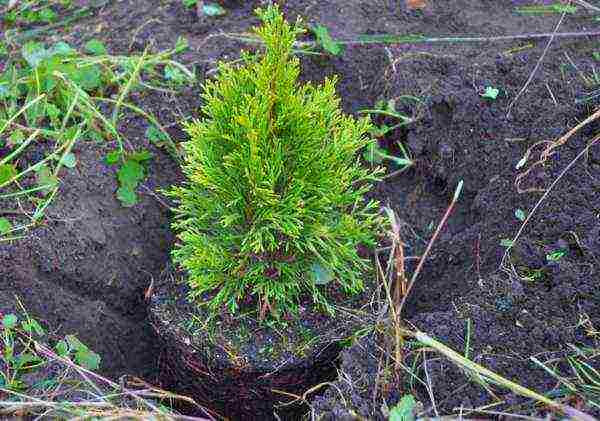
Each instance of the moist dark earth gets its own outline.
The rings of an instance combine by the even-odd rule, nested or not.
[[[588,124],[517,185],[517,176],[538,159],[545,145],[538,142],[555,140],[590,115],[599,106],[599,99],[583,100],[600,85],[592,53],[600,48],[598,37],[555,38],[527,88],[519,95],[547,45],[548,38],[469,43],[349,45],[340,57],[302,55],[303,80],[316,82],[337,74],[339,94],[346,112],[357,113],[381,100],[396,99],[397,110],[416,117],[416,122],[388,134],[380,145],[397,154],[396,141],[404,142],[416,166],[377,185],[371,195],[395,211],[403,227],[401,232],[408,256],[420,256],[461,179],[465,184],[457,206],[434,247],[409,301],[406,321],[463,353],[470,322],[470,358],[540,393],[555,389],[558,381],[530,361],[531,356],[550,364],[570,352],[569,343],[598,347],[590,326],[600,323],[598,260],[600,256],[600,146],[592,145],[554,187],[526,227],[505,262],[502,239],[512,239],[522,223],[514,214],[519,208],[527,215],[548,187],[598,133],[599,123]],[[130,373],[158,383],[158,341],[147,323],[144,293],[168,262],[173,238],[169,228],[169,211],[157,190],[182,180],[177,165],[166,153],[155,149],[148,179],[140,190],[141,204],[124,209],[115,198],[116,183],[113,169],[103,164],[102,158],[111,145],[78,145],[78,166],[63,174],[61,192],[49,210],[47,222],[18,243],[0,245],[0,289],[5,296],[18,295],[27,309],[63,333],[75,333],[103,357],[102,373],[114,378]],[[196,69],[200,82],[175,96],[153,93],[133,98],[135,104],[154,113],[177,141],[186,140],[178,124],[199,112],[201,82],[215,71],[217,60],[235,60],[241,49],[250,47],[232,38],[259,22],[252,12],[261,2],[224,2],[229,15],[202,22],[179,1],[125,0],[109,4],[55,37],[79,46],[92,37],[104,40],[112,54],[138,53],[148,46],[157,51],[172,47],[179,36],[187,37],[191,48],[177,59]],[[326,25],[335,39],[353,40],[362,34],[426,34],[432,37],[468,35],[491,36],[553,32],[561,15],[524,16],[514,13],[518,1],[426,1],[424,10],[411,10],[404,1],[363,0],[285,1],[282,8],[291,21],[300,15],[309,23]],[[385,390],[374,383],[386,338],[365,338],[342,355],[340,370],[358,383],[341,382],[313,402],[314,414],[322,419],[384,419],[380,408],[386,398],[390,407],[405,393],[414,393],[429,416],[501,401],[492,409],[529,412],[518,398],[495,389],[496,398],[431,351],[415,365],[426,386],[399,373]],[[134,116],[122,120],[121,129],[133,145],[152,149],[145,137],[146,122]],[[599,26],[583,8],[575,15],[565,15],[558,32],[591,31]],[[496,100],[481,97],[487,86],[500,89]],[[534,147],[526,164],[517,170],[516,166],[530,148]],[[558,250],[565,251],[557,261],[548,261],[547,255]],[[418,97],[420,102],[403,101],[403,94]]]

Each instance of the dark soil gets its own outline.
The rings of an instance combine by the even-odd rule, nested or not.
[[[515,185],[516,166],[529,147],[540,141],[552,140],[589,115],[599,100],[578,101],[594,89],[592,51],[597,50],[597,38],[556,38],[528,89],[508,108],[529,77],[548,40],[544,39],[480,43],[349,46],[340,57],[302,56],[304,80],[319,81],[330,75],[339,75],[338,89],[345,109],[353,113],[378,101],[411,94],[423,100],[421,107],[398,99],[398,111],[420,115],[418,122],[388,135],[381,146],[392,146],[396,140],[405,142],[417,164],[414,169],[379,184],[375,196],[394,209],[406,226],[402,233],[407,255],[420,255],[447,205],[459,180],[465,181],[460,202],[432,252],[412,296],[407,315],[409,321],[459,350],[464,348],[466,319],[471,319],[471,358],[542,393],[556,386],[547,373],[527,362],[533,354],[543,362],[568,352],[567,344],[591,343],[579,323],[584,318],[599,324],[598,263],[600,256],[600,146],[596,146],[566,174],[534,216],[508,260],[522,277],[510,276],[499,267],[505,250],[500,240],[513,237],[521,223],[514,215],[518,208],[527,213],[541,196],[540,192],[519,193]],[[144,292],[165,266],[172,240],[167,210],[150,191],[179,181],[178,167],[167,154],[157,150],[138,206],[125,210],[115,198],[116,183],[113,171],[100,160],[110,146],[78,145],[78,166],[64,174],[61,193],[50,209],[48,221],[25,240],[0,247],[0,292],[20,296],[27,309],[68,333],[77,332],[80,338],[103,357],[103,370],[107,375],[137,374],[154,381],[157,372],[158,341],[146,320]],[[408,10],[404,1],[331,0],[317,1],[288,0],[283,8],[292,20],[297,14],[328,27],[335,38],[354,39],[360,34],[425,34],[433,36],[468,34],[484,36],[552,32],[560,16],[521,16],[513,12],[519,1],[428,1],[426,10]],[[179,59],[196,68],[200,81],[214,72],[216,59],[234,59],[246,45],[221,34],[243,32],[258,21],[251,12],[260,1],[231,3],[229,16],[202,23],[178,1],[124,0],[107,6],[61,35],[77,46],[92,38],[103,39],[115,55],[141,51],[147,44],[156,50],[172,47],[178,36],[186,36],[192,48]],[[446,414],[461,406],[478,406],[493,399],[445,361],[435,360],[428,368],[436,405],[422,386],[411,387],[401,378],[389,397],[391,406],[402,393],[414,393],[430,413]],[[175,125],[197,110],[199,86],[193,86],[183,96],[145,95],[134,102],[156,114],[178,140],[184,137]],[[522,187],[548,186],[597,131],[596,123],[572,138],[524,181]],[[335,406],[339,416],[345,411],[380,417],[382,393],[373,400],[373,385],[364,384],[363,391],[346,400],[350,408],[339,408],[340,396],[335,392],[316,405],[324,416]],[[354,349],[343,356],[343,367],[353,366],[358,379],[368,354],[375,354],[378,342],[366,342],[361,351]],[[136,146],[148,146],[144,134],[147,123],[132,116],[121,124],[127,138]],[[565,18],[560,31],[587,31],[597,25],[584,10]],[[501,89],[496,101],[480,97],[487,85]],[[567,251],[558,262],[549,263],[545,255],[558,249]],[[372,364],[363,374],[374,381]],[[538,147],[528,162],[528,166],[540,156]],[[535,273],[537,278],[527,282],[523,276]]]

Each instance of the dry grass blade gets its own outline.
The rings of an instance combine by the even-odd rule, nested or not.
[[[177,414],[167,410],[157,404],[158,400],[183,401],[195,406],[201,410],[203,409],[188,397],[177,395],[149,385],[139,379],[135,379],[129,384],[139,389],[130,389],[121,384],[116,383],[76,364],[67,358],[58,355],[42,343],[35,342],[34,346],[37,352],[50,362],[57,363],[62,367],[78,374],[85,382],[76,388],[90,397],[73,400],[55,400],[56,396],[49,396],[45,398],[40,398],[7,390],[2,390],[19,398],[20,401],[0,402],[3,414],[13,415],[18,414],[28,414],[35,410],[45,410],[46,416],[59,417],[66,417],[70,419],[90,419],[109,420],[116,419],[145,420],[152,419],[170,421],[178,420],[201,421],[210,421],[206,418],[192,417]]]
[[[525,228],[554,188],[564,176],[584,155],[588,153],[589,149],[600,141],[600,134],[590,141],[586,147],[563,169],[556,179],[555,179],[530,211],[517,232],[511,241],[511,246],[506,249],[501,262],[501,266],[505,271],[518,277],[514,269],[510,270],[508,267],[509,258],[511,249],[519,239]],[[600,116],[600,110],[594,114]],[[569,137],[563,137],[563,138],[565,142]],[[583,127],[580,123],[579,128]]]
[[[516,177],[515,184],[519,192],[521,193],[533,191],[537,191],[540,189],[522,189],[521,184],[532,171],[535,168],[546,163],[549,158],[554,154],[555,149],[565,144],[569,139],[586,126],[600,118],[600,108],[583,121],[574,127],[558,139],[552,142],[548,141],[537,142],[527,150],[525,157],[528,157],[531,153],[532,149],[541,144],[548,144],[548,146],[544,149],[540,155],[540,159],[532,164],[526,171],[522,172]]]

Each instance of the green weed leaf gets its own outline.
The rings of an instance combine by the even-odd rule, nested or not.
[[[205,3],[202,10],[203,14],[207,16],[214,17],[222,16],[226,14],[227,10],[218,4],[213,2],[209,2],[211,3]]]
[[[166,135],[160,130],[155,126],[149,126],[146,130],[146,136],[150,142],[154,144],[159,147],[164,145],[164,143],[169,140],[168,139]]]
[[[563,249],[559,249],[547,254],[545,259],[549,262],[557,262],[563,258],[567,253],[567,251]]]
[[[120,188],[117,191],[117,199],[121,201],[122,205],[126,207],[131,207],[138,203],[138,198],[136,192],[136,190],[139,184],[145,177],[145,172],[142,163],[152,158],[152,154],[147,151],[141,151],[129,155],[126,160],[117,172],[117,176]]]
[[[86,66],[78,68],[70,74],[70,79],[86,91],[90,91],[99,88],[102,84],[102,76],[100,68],[97,66]]]
[[[107,50],[105,46],[100,40],[96,39],[91,39],[85,44],[85,48],[86,52],[90,53],[90,54],[98,56],[107,54]]]
[[[497,99],[499,93],[499,89],[493,87],[487,86],[489,87],[486,87],[484,92],[481,96],[484,98],[490,99],[493,100]]]
[[[35,355],[31,353],[22,353],[17,356],[15,361],[16,369],[21,370],[31,369],[33,367],[43,362],[43,361],[40,357]]]
[[[73,350],[79,351],[84,350],[88,350],[88,347],[79,340],[76,336],[72,335],[67,335],[66,334],[65,339],[68,344],[70,349]]]
[[[16,146],[21,144],[25,139],[26,138],[24,134],[21,130],[14,130],[9,137],[9,140],[8,145],[12,147],[12,146]]]
[[[175,53],[180,53],[188,49],[189,45],[188,41],[185,37],[181,36],[179,36],[176,42],[175,47]]]
[[[11,164],[3,164],[1,165],[0,166],[0,185],[6,183],[12,179],[17,175],[17,172],[15,166]]]
[[[526,218],[526,216],[525,212],[521,209],[516,209],[515,212],[515,217],[520,221],[524,221]]]
[[[62,357],[66,357],[68,355],[69,351],[69,347],[66,341],[64,340],[60,340],[54,347],[56,352],[58,356]]]
[[[513,245],[514,244],[512,240],[508,239],[503,239],[500,241],[500,245],[503,247],[507,248],[511,248]]]
[[[101,357],[95,352],[88,350],[84,351],[76,351],[74,357],[76,364],[77,364],[87,369],[92,371],[97,370],[100,366]]]
[[[122,156],[121,152],[119,150],[115,150],[106,154],[104,161],[107,165],[113,165],[117,164],[120,160]]]
[[[40,336],[44,335],[45,333],[44,329],[42,327],[37,320],[30,318],[28,319],[23,321],[21,324],[22,329],[26,332],[30,333],[34,333]]]
[[[47,165],[43,164],[36,169],[36,181],[38,186],[44,187],[43,191],[47,193],[51,191],[55,187],[58,185],[58,179],[52,173],[50,169]]]
[[[10,329],[15,328],[18,322],[18,317],[14,314],[10,313],[12,314],[7,314],[3,316],[2,323],[3,327],[7,329]]]
[[[188,79],[181,69],[175,66],[171,65],[166,65],[164,71],[164,75],[165,79],[180,85],[188,81]]]
[[[401,398],[400,402],[390,410],[389,421],[411,421],[415,420],[414,409],[416,405],[416,399],[411,395],[406,395]]]
[[[128,159],[131,160],[141,163],[149,160],[153,158],[153,154],[147,150],[143,149],[143,150],[135,152],[132,153],[128,155]]]
[[[1,218],[0,219],[0,235],[6,234],[7,233],[12,230],[12,225],[8,219],[3,217]]]
[[[52,55],[50,51],[46,49],[46,48],[42,43],[30,41],[25,44],[22,48],[22,55],[25,60],[32,69],[36,68],[45,60]]]
[[[123,186],[129,186],[135,188],[138,184],[144,177],[144,171],[143,167],[139,162],[128,158],[118,171],[117,175],[119,183]]]
[[[124,207],[133,207],[139,202],[138,197],[134,189],[129,186],[122,186],[118,188],[116,196],[121,203]]]
[[[328,28],[322,25],[317,24],[312,30],[316,37],[318,44],[327,52],[335,56],[340,55],[343,51],[343,45],[333,40],[334,39],[330,36]]]
[[[67,43],[60,41],[62,42],[58,42],[52,46],[51,50],[53,55],[66,56],[74,55],[78,52]]]
[[[62,156],[61,160],[60,158],[60,163],[66,167],[69,168],[73,168],[77,165],[77,160],[76,155],[70,152]]]
[[[73,335],[67,335],[65,338],[66,342],[71,350],[75,352],[74,357],[75,362],[79,365],[87,369],[92,370],[96,370],[99,368],[100,360],[101,360],[99,355],[92,351],[76,337]]]
[[[38,16],[39,20],[46,23],[50,23],[56,20],[57,16],[56,12],[55,12],[51,9],[47,7],[45,8],[44,8],[38,12]]]

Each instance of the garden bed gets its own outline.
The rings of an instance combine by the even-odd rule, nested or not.
[[[379,184],[372,196],[392,208],[401,221],[406,256],[420,256],[447,206],[460,179],[465,183],[461,199],[434,247],[408,303],[406,320],[463,353],[468,345],[470,358],[540,393],[556,390],[559,381],[529,358],[554,366],[565,376],[573,376],[563,361],[574,350],[569,344],[597,350],[600,309],[597,283],[600,254],[600,146],[594,146],[566,173],[537,210],[502,265],[507,246],[542,195],[540,191],[519,192],[518,188],[541,188],[551,184],[599,131],[594,121],[572,136],[549,160],[516,185],[516,177],[538,159],[543,146],[536,146],[521,167],[517,167],[534,143],[555,140],[594,112],[600,101],[594,94],[600,87],[597,56],[599,37],[556,37],[544,54],[549,37],[467,42],[432,42],[347,45],[341,55],[301,55],[304,80],[321,81],[325,76],[339,75],[338,92],[347,113],[373,108],[378,100],[396,99],[396,111],[416,118],[412,123],[385,134],[379,145],[397,155],[396,141],[404,143],[414,164],[410,169]],[[147,290],[161,278],[173,240],[169,227],[168,203],[156,190],[181,181],[178,165],[166,151],[147,142],[148,121],[126,111],[118,128],[135,148],[147,148],[155,155],[148,165],[147,178],[138,189],[140,203],[127,209],[116,199],[116,170],[102,161],[115,144],[80,143],[73,149],[79,164],[62,172],[60,193],[48,208],[44,225],[31,230],[23,240],[0,244],[0,292],[7,297],[19,292],[26,308],[66,333],[75,333],[103,357],[102,372],[113,377],[132,373],[154,381],[158,372],[159,341],[146,320]],[[242,48],[254,48],[239,39],[239,34],[258,22],[252,11],[260,1],[227,4],[229,14],[202,23],[179,1],[124,1],[94,9],[93,14],[41,39],[65,40],[78,48],[94,37],[103,41],[111,54],[140,54],[148,44],[154,52],[172,47],[179,36],[187,38],[190,48],[176,58],[196,70],[199,81],[174,94],[164,92],[134,92],[132,102],[155,115],[176,143],[185,139],[178,125],[198,113],[200,82],[214,73],[217,59],[234,60]],[[429,37],[468,36],[490,37],[553,32],[561,13],[524,14],[517,11],[525,1],[425,1],[425,9],[409,9],[404,1],[341,1],[321,2],[288,0],[283,8],[291,21],[298,15],[327,27],[335,39],[356,40],[360,34],[424,34]],[[428,388],[400,377],[386,391],[347,401],[349,408],[339,408],[340,396],[331,389],[328,403],[319,400],[314,407],[321,412],[351,410],[360,415],[376,417],[386,397],[391,408],[403,394],[415,394],[429,415],[453,413],[457,407],[473,408],[497,401],[507,401],[493,409],[531,414],[535,411],[518,399],[495,392],[496,398],[444,361],[434,360],[426,371],[420,359],[418,377],[430,379]],[[582,32],[597,27],[595,11],[579,6],[575,14],[566,14],[557,32]],[[374,339],[360,342],[361,351],[348,351],[343,358],[342,369],[372,353],[384,343]],[[372,378],[375,365],[366,364],[365,372],[352,374]],[[577,393],[557,392],[557,399],[573,400]],[[528,79],[542,53],[544,59],[529,84]],[[496,98],[483,97],[487,88],[499,89]],[[27,152],[33,156],[45,150],[42,144]],[[389,118],[376,122],[393,126],[396,120]],[[414,260],[407,260],[408,273],[414,269]],[[418,101],[403,101],[402,96],[417,97]],[[592,358],[584,360],[596,368],[598,363]],[[511,263],[519,277],[511,276]],[[399,169],[388,163],[389,172]]]

